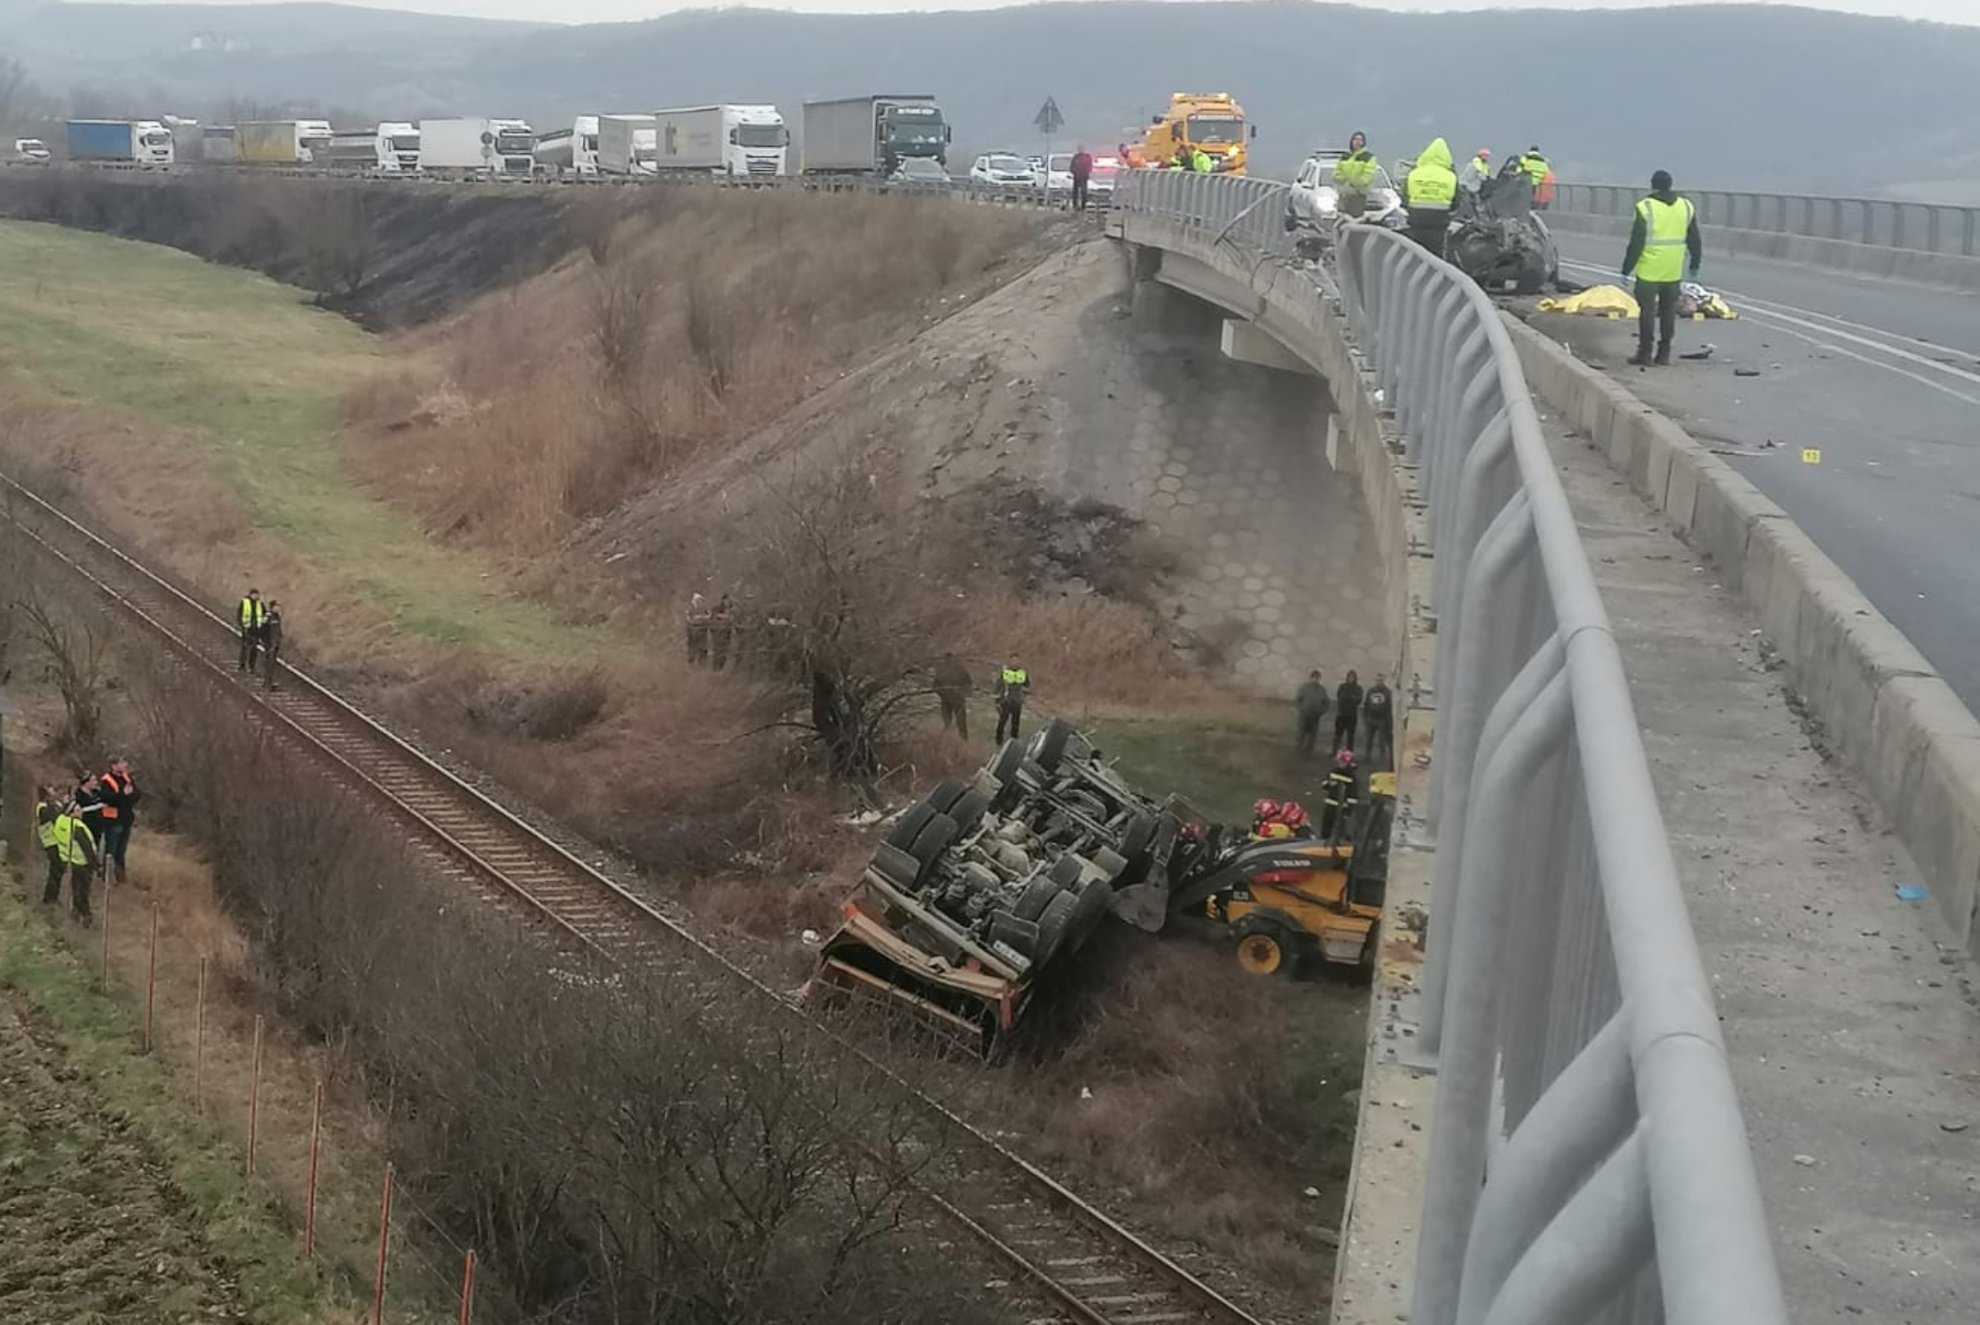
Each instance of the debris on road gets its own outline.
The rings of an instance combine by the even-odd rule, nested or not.
[[[1761,375],[1760,369],[1749,368],[1734,368],[1734,375],[1737,377],[1757,377]]]
[[[1678,310],[1681,317],[1697,319],[1736,320],[1739,315],[1719,294],[1695,282],[1686,281],[1680,285]]]
[[[1921,885],[1908,884],[1899,886],[1896,890],[1897,899],[1906,902],[1917,902],[1929,899],[1929,890]]]
[[[1678,354],[1679,359],[1690,361],[1703,361],[1712,357],[1716,349],[1715,345],[1708,342],[1695,351]]]

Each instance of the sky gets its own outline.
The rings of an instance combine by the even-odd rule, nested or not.
[[[685,4],[663,0],[566,0],[552,7],[541,0],[345,0],[369,7],[511,19],[555,19],[568,22],[628,21],[650,18],[679,9],[710,7],[716,0],[688,0]],[[1794,0],[1800,6],[1855,13],[1980,25],[1980,0]],[[1389,0],[1368,6],[1399,11],[1439,11],[1508,8],[1580,9],[1661,7],[1672,0]],[[819,12],[855,13],[998,8],[1010,0],[754,0],[759,7]],[[1681,0],[1690,3],[1753,3],[1757,0]],[[137,3],[184,3],[188,0],[128,0]]]

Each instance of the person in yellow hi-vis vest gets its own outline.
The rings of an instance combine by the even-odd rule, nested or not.
[[[237,671],[250,674],[255,668],[262,639],[262,631],[265,624],[265,606],[256,588],[250,588],[238,604],[236,611],[239,636],[239,658]]]
[[[1446,235],[1458,189],[1458,180],[1453,168],[1453,160],[1445,138],[1437,137],[1422,151],[1405,180],[1405,203],[1408,213],[1408,236],[1439,259],[1444,256]]]
[[[56,844],[55,822],[62,812],[62,806],[52,789],[46,786],[37,786],[34,813],[38,843],[44,853],[47,866],[47,874],[44,890],[44,902],[52,902],[58,897],[61,880],[66,864]]]
[[[90,883],[97,867],[98,853],[94,835],[75,805],[70,803],[53,821],[52,830],[54,848],[69,872],[72,909],[76,919],[85,924],[91,924]],[[59,892],[44,889],[43,902],[51,904],[58,900]]]
[[[999,743],[1006,739],[1006,729],[1010,738],[1019,737],[1023,709],[1030,687],[1029,671],[1022,665],[1007,662],[1001,665],[994,689],[998,719],[996,739]]]
[[[1702,268],[1702,245],[1694,204],[1674,191],[1671,173],[1658,169],[1652,176],[1650,195],[1636,203],[1635,218],[1621,269],[1625,282],[1635,280],[1634,294],[1639,306],[1638,349],[1630,364],[1669,366],[1680,290],[1687,269],[1694,280]],[[1654,360],[1652,354],[1653,334],[1656,340]]]

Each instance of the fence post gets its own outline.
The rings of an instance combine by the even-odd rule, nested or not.
[[[313,1257],[315,1242],[320,1143],[320,1130],[323,1093],[323,1085],[320,1079],[315,1083],[308,1153],[308,1169],[306,1185],[306,1204],[304,1250],[305,1258]]]
[[[155,986],[158,933],[158,910],[155,900],[150,907],[149,945],[146,999],[143,1027],[142,1046],[144,1053],[151,1052],[155,1001]]]
[[[382,1325],[387,1269],[391,1213],[394,1178],[394,1166],[389,1160],[385,1168],[381,1206],[380,1230],[370,1325]]]
[[[471,1325],[477,1259],[475,1250],[470,1249],[465,1253],[458,1325]]]
[[[250,1178],[254,1176],[258,1133],[258,1091],[262,1057],[264,1018],[259,1014],[255,1017],[252,1052],[246,1170]]]
[[[196,1112],[203,1117],[203,1060],[208,961],[207,955],[202,954],[199,960],[197,1000],[196,1005],[195,1058],[194,1088]]]

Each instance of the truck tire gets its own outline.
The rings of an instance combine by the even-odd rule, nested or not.
[[[924,826],[910,849],[910,854],[921,864],[916,879],[917,886],[924,882],[935,862],[958,835],[957,824],[946,815],[936,814]]]
[[[1054,718],[1049,722],[1040,739],[1036,762],[1049,773],[1055,771],[1066,752],[1068,744],[1075,733],[1073,726],[1062,718]]]
[[[957,799],[946,812],[957,822],[960,833],[966,834],[974,830],[982,819],[990,804],[990,798],[979,791],[969,790]]]
[[[1083,943],[1112,910],[1113,890],[1102,880],[1093,880],[1079,895],[1070,933],[1074,942]]]
[[[992,802],[992,809],[1005,810],[1017,801],[1022,792],[1018,779],[1018,773],[1024,762],[1023,749],[1017,740],[1006,742],[988,767],[989,776],[999,785]]]
[[[1041,967],[1053,959],[1070,932],[1079,906],[1078,899],[1063,891],[1055,896],[1040,915],[1037,924],[1038,936],[1034,957],[1034,966]]]
[[[951,808],[964,793],[966,789],[963,783],[953,780],[944,780],[925,797],[925,802],[939,812],[949,812]]]
[[[992,943],[1003,942],[1027,960],[1031,960],[1038,949],[1039,931],[1037,924],[1030,920],[1022,919],[1008,912],[1001,912],[992,916],[987,936]]]
[[[1047,875],[1042,874],[1032,879],[1026,886],[1012,910],[1012,914],[1025,921],[1036,921],[1050,902],[1064,890],[1056,880]]]
[[[1055,862],[1049,873],[1049,878],[1062,889],[1072,891],[1076,889],[1083,872],[1080,860],[1073,856],[1064,856]]]
[[[872,869],[896,888],[910,892],[914,889],[921,870],[921,862],[906,851],[888,844],[884,844],[876,851],[871,864]]]
[[[886,844],[904,851],[909,850],[918,836],[939,811],[928,803],[923,802],[910,807],[889,831],[885,839]]]

